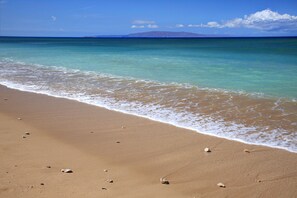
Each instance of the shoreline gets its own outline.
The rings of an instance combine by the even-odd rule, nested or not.
[[[136,113],[118,109],[114,109],[102,104],[101,105],[90,102],[84,101],[78,99],[72,98],[65,96],[61,96],[52,94],[45,92],[41,92],[30,90],[28,90],[13,86],[5,84],[0,84],[0,86],[3,86],[9,88],[7,89],[12,89],[23,92],[45,95],[45,96],[63,99],[69,100],[100,108],[102,108],[106,110],[112,111],[124,114],[131,116],[134,116],[160,123],[169,125],[175,127],[194,132],[202,135],[206,135],[211,137],[220,138],[230,141],[233,141],[245,144],[257,146],[261,146],[268,147],[274,149],[279,149],[284,150],[288,152],[295,153],[297,153],[297,151],[284,147],[271,145],[259,142],[255,143],[245,140],[234,137],[228,137],[220,135],[213,133],[202,132],[197,130],[197,129],[180,125],[177,123],[166,121],[156,119],[152,117],[141,115]]]
[[[202,134],[196,132],[166,124],[86,104],[72,100],[16,90],[7,88],[1,85],[0,92],[1,138],[0,148],[1,160],[0,195],[7,197],[31,197],[35,195],[42,197],[80,197],[86,193],[92,197],[215,197],[219,196],[242,197],[292,197],[297,196],[296,186],[297,182],[297,154],[280,149],[246,144]],[[73,168],[75,173],[68,175],[59,172],[63,168]],[[29,187],[39,182],[41,177],[47,181],[43,187]],[[162,185],[159,180],[162,176],[169,180],[170,185]],[[25,130],[31,130],[30,137],[22,139]],[[227,188],[220,188],[216,185],[222,181]],[[44,168],[48,163],[54,168],[49,171]],[[203,152],[205,147],[209,147],[212,152],[208,153]],[[108,179],[113,179],[115,183],[106,183],[108,173]],[[26,156],[22,160],[16,156]],[[57,155],[59,152],[67,155]],[[108,190],[101,190],[104,186]],[[107,168],[109,173],[104,172]]]

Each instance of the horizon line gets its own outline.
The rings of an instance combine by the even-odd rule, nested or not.
[[[97,36],[0,36],[0,38],[79,38],[94,39],[99,38],[97,39],[104,38],[109,38],[128,39],[141,38],[152,39],[156,38],[161,39],[169,39],[173,38],[175,39],[179,38],[184,39],[194,39],[213,38],[293,38],[297,37],[297,35],[295,36],[199,36],[201,37],[197,36],[192,37],[188,36],[184,37],[180,36],[167,36],[169,37],[163,36],[136,36],[118,35],[101,35]]]

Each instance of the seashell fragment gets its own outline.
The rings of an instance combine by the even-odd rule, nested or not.
[[[210,148],[207,147],[203,150],[206,152],[211,152]]]
[[[246,153],[250,153],[250,150],[246,149],[242,150]]]
[[[255,181],[259,182],[257,183],[261,183],[263,181],[259,179]]]
[[[107,182],[109,183],[113,183],[115,182],[111,179],[108,179]]]
[[[161,184],[165,184],[168,185],[169,183],[169,181],[165,178],[160,178],[160,182]]]
[[[226,186],[222,183],[221,182],[217,184],[217,186],[222,188],[226,188]]]
[[[70,169],[61,169],[61,172],[66,173],[72,173],[74,172]]]

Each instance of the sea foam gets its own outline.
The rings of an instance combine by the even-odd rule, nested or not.
[[[289,127],[285,130],[286,124],[283,128],[273,127],[282,121],[268,122],[264,119],[265,124],[260,124],[256,122],[261,116],[259,115],[272,112],[278,115],[290,115],[291,113],[281,107],[283,103],[292,105],[292,101],[285,101],[282,99],[273,100],[240,93],[229,92],[225,90],[211,89],[201,88],[194,86],[175,83],[163,83],[103,74],[96,72],[85,72],[78,70],[68,69],[61,67],[48,67],[40,65],[27,64],[23,62],[18,62],[8,59],[0,61],[0,84],[14,89],[70,99],[116,111],[134,115],[188,129],[204,134],[247,143],[284,149],[293,152],[297,152],[297,145],[296,122],[288,121]],[[249,122],[244,122],[231,114],[244,115],[240,111],[248,112],[256,118],[249,117],[243,119],[249,119]],[[268,104],[273,103],[269,110],[258,107],[259,103]],[[244,108],[238,107],[242,100],[249,104],[257,104],[252,106],[251,105],[241,104]],[[228,108],[232,110],[228,114]],[[280,114],[280,108],[283,112]],[[257,112],[259,110],[264,112]]]

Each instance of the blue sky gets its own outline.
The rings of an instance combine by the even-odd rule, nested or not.
[[[29,0],[0,0],[0,36],[81,36],[104,35],[120,35],[138,32],[151,31],[184,31],[205,34],[211,34],[241,36],[297,36],[297,0],[184,0],[148,0],[144,1],[138,0]]]

